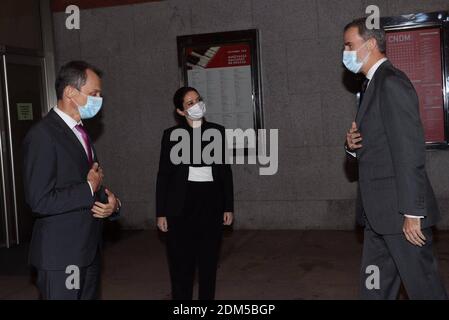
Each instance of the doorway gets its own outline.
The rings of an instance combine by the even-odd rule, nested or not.
[[[29,241],[32,233],[33,221],[32,212],[25,202],[22,174],[22,163],[21,145],[29,129],[47,112],[46,108],[47,104],[46,89],[45,60],[41,57],[4,53],[0,53],[0,139],[0,198],[1,202],[0,235],[0,246],[7,247]]]

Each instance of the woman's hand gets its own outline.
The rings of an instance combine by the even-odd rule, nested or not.
[[[232,224],[233,220],[233,213],[231,212],[225,212],[224,214],[223,221],[224,223],[223,224],[228,226]]]
[[[164,232],[164,233],[168,231],[168,226],[166,217],[158,217],[157,220],[157,227],[158,227],[160,231]]]

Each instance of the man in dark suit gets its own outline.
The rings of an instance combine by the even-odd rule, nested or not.
[[[354,73],[363,73],[366,77],[364,94],[355,121],[347,134],[346,145],[348,156],[356,159],[359,171],[359,181],[357,213],[358,220],[364,224],[365,230],[361,277],[361,299],[396,299],[402,282],[410,299],[447,299],[446,291],[438,273],[437,262],[433,254],[431,227],[435,225],[439,218],[439,209],[425,169],[425,145],[423,129],[420,119],[418,97],[412,84],[405,74],[393,66],[386,57],[385,30],[367,28],[365,19],[358,19],[347,25],[344,34],[345,51],[343,60],[346,67]]]
[[[101,71],[83,61],[72,61],[63,66],[60,70],[55,84],[58,101],[56,106],[38,123],[28,132],[23,145],[23,159],[24,181],[26,201],[31,208],[36,218],[30,248],[30,262],[37,270],[37,285],[43,299],[97,299],[100,271],[100,253],[103,219],[117,217],[119,213],[120,202],[114,194],[102,186],[103,172],[99,166],[96,152],[81,119],[91,118],[100,110],[102,102],[101,93]]]

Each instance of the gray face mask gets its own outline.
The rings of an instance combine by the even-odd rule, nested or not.
[[[202,119],[206,111],[206,106],[204,102],[202,101],[199,102],[191,107],[186,111],[187,115],[187,119],[188,118],[191,120],[198,120]]]

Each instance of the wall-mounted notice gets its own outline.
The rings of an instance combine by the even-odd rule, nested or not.
[[[33,110],[32,103],[17,103],[17,110],[18,120],[21,121],[28,121],[33,120]]]
[[[425,132],[425,138],[428,143],[440,142],[445,140],[444,88],[442,70],[441,31],[439,27],[436,28],[424,28],[399,31],[393,31],[387,32],[387,56],[396,67],[406,73],[412,82],[418,94],[420,105],[420,113]]]
[[[258,52],[258,30],[248,30],[201,34],[181,36],[177,38],[178,50],[178,62],[182,77],[182,85],[195,87],[199,92],[207,105],[206,120],[220,124],[229,129],[240,129],[244,131],[248,129],[258,130],[263,128],[262,106]],[[233,148],[238,149],[248,149],[247,143],[234,143]]]
[[[245,129],[254,127],[253,114],[252,87],[250,47],[246,44],[237,44],[212,47],[194,48],[187,48],[187,73],[189,85],[194,87],[199,90],[208,107],[207,114],[207,120],[223,124],[226,128],[235,129]]]

